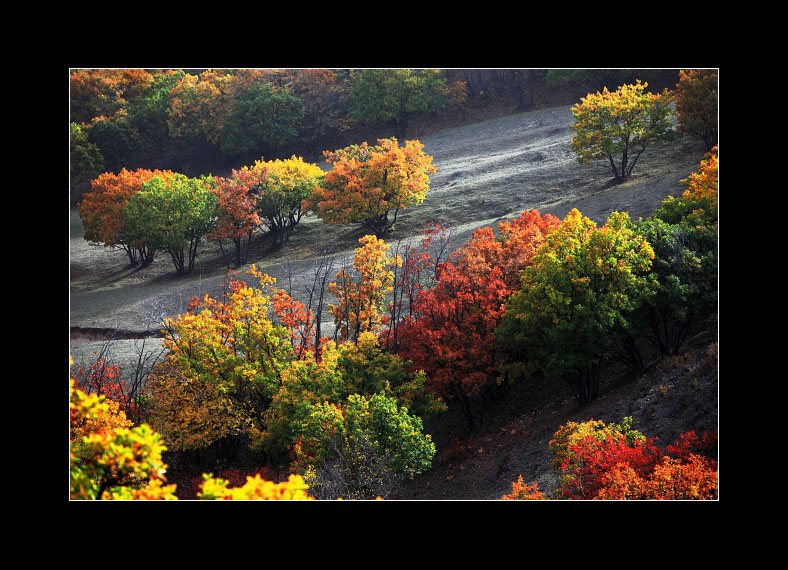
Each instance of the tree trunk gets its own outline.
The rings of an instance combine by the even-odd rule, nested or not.
[[[401,111],[399,117],[395,121],[395,131],[398,142],[404,140],[406,136],[409,120],[409,115],[407,111]]]
[[[583,406],[598,398],[601,374],[601,363],[597,362],[582,367],[566,378],[574,390],[576,399],[579,405]]]
[[[131,268],[132,267],[136,267],[139,263],[136,257],[135,253],[135,249],[130,247],[124,246],[124,250],[125,250],[129,259]]]
[[[630,334],[626,334],[622,339],[622,345],[623,349],[622,356],[622,360],[635,376],[642,374],[645,370],[645,366],[641,352],[637,346],[635,337]]]
[[[185,257],[183,249],[178,250],[174,249],[168,249],[169,252],[177,273],[182,274],[186,273],[185,266]]]
[[[467,433],[472,433],[475,428],[475,421],[472,408],[471,402],[469,397],[464,394],[460,394],[460,400],[464,416],[465,416]]]

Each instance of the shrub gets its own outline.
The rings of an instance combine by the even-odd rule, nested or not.
[[[354,393],[341,405],[329,403],[311,405],[306,408],[299,430],[299,438],[295,451],[297,465],[306,471],[306,478],[312,485],[317,496],[367,499],[387,495],[397,482],[423,472],[430,467],[436,449],[429,435],[422,433],[422,423],[420,418],[408,414],[407,408],[397,406],[395,401],[381,393],[367,398]]]

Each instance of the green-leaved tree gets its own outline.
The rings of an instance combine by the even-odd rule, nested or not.
[[[534,257],[533,264],[522,271],[522,287],[509,298],[500,329],[496,334],[498,342],[514,360],[522,362],[526,373],[542,373],[548,377],[564,378],[571,385],[580,404],[586,404],[598,396],[603,365],[630,324],[627,317],[652,293],[651,261],[654,254],[651,246],[643,236],[634,233],[628,214],[613,212],[603,227],[597,228],[595,223],[574,208],[560,225],[546,237],[546,241]]]
[[[395,137],[400,139],[406,136],[409,118],[414,112],[435,111],[446,106],[446,82],[441,72],[433,69],[365,69],[360,74],[350,93],[350,115],[359,121],[367,123],[382,121],[392,122],[395,126]]]
[[[190,178],[177,173],[174,177],[167,179],[157,175],[143,183],[141,190],[131,198],[123,210],[124,227],[130,242],[138,241],[146,244],[150,250],[166,250],[170,255],[178,273],[190,273],[193,268],[199,243],[203,237],[215,228],[217,196],[212,190],[214,183],[213,177]]]

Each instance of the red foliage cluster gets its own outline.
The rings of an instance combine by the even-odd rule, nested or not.
[[[560,497],[565,499],[644,500],[651,499],[672,500],[695,499],[718,499],[718,474],[717,461],[705,454],[713,453],[716,448],[716,435],[705,434],[700,437],[691,431],[682,435],[679,441],[667,447],[665,451],[655,446],[654,439],[629,443],[611,435],[601,441],[591,434],[570,447],[572,452],[561,464],[560,470],[568,474],[559,490]]]
[[[462,440],[455,436],[449,445],[442,450],[438,457],[439,463],[443,465],[456,461],[461,461],[473,454],[480,446],[475,438],[470,438]]]
[[[414,362],[414,368],[424,370],[427,375],[429,389],[442,397],[465,402],[466,415],[471,422],[471,413],[467,402],[469,397],[495,390],[502,355],[495,345],[494,332],[500,325],[507,298],[519,285],[519,272],[528,265],[550,229],[560,224],[560,220],[548,214],[543,217],[535,210],[525,212],[513,221],[499,224],[499,237],[494,235],[491,227],[477,229],[468,241],[446,261],[438,264],[434,288],[414,290],[411,312],[399,327],[399,355]],[[414,261],[420,266],[425,262],[419,257]]]
[[[100,358],[89,364],[89,371],[80,366],[74,370],[75,388],[81,390],[87,394],[93,394],[102,395],[120,404],[121,408],[128,416],[137,417],[139,412],[138,404],[134,399],[126,382],[117,379],[120,373],[119,366],[107,363],[104,359]]]

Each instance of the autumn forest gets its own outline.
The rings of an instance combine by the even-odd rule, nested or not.
[[[716,377],[718,366],[718,69],[495,69],[69,69],[70,203],[84,234],[77,238],[118,276],[144,276],[147,268],[160,267],[154,285],[201,283],[211,273],[222,285],[187,298],[175,309],[159,310],[147,341],[159,347],[153,358],[141,354],[134,365],[114,359],[108,345],[87,355],[69,349],[68,500],[397,500],[429,477],[452,450],[478,448],[502,412],[533,416],[538,403],[523,396],[525,386],[545,386],[548,394],[565,394],[580,419],[563,422],[545,445],[550,488],[511,471],[499,500],[719,500],[717,432],[686,429],[673,441],[661,441],[629,415],[603,420],[582,413],[619,384],[635,386],[655,371],[693,364]],[[498,116],[523,116],[564,106],[571,109],[571,135],[559,148],[579,171],[600,180],[594,196],[602,201],[652,179],[650,156],[687,140],[692,168],[654,210],[634,215],[613,201],[603,219],[594,221],[570,201],[561,216],[531,206],[470,229],[457,240],[457,221],[424,212],[444,162],[432,155],[425,137]],[[315,249],[300,289],[269,274],[270,259],[301,255],[306,246]],[[496,198],[495,182],[466,194],[468,207],[482,210]],[[347,262],[319,243],[344,231]],[[311,242],[298,241],[307,222],[317,230]],[[405,224],[424,219],[416,234],[403,235]],[[694,396],[716,402],[716,390]]]

